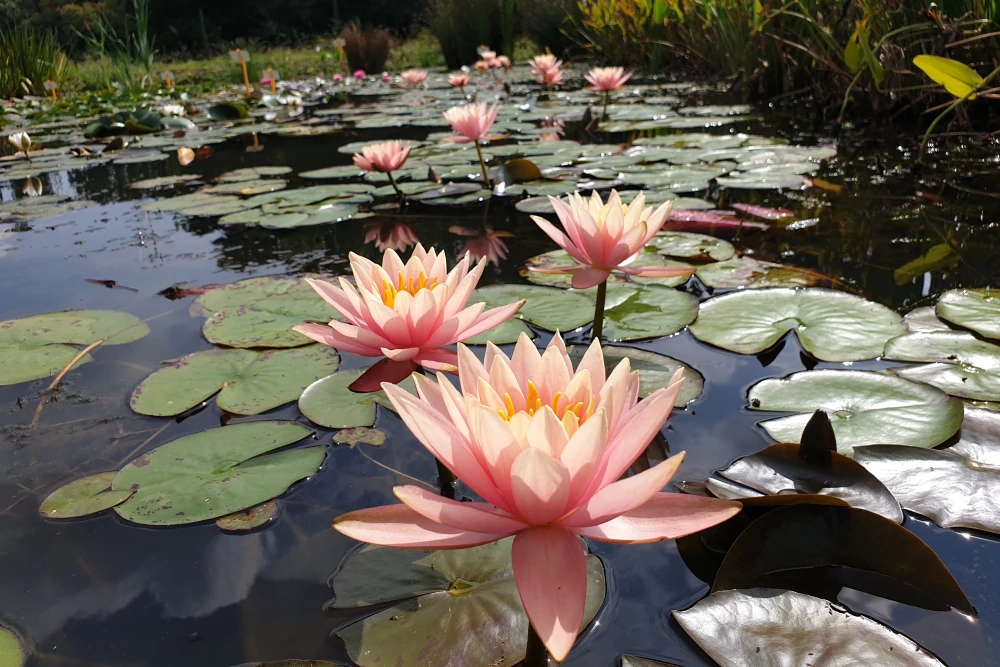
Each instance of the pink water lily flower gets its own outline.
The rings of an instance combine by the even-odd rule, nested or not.
[[[356,286],[341,277],[338,286],[325,281],[306,279],[315,291],[345,318],[346,322],[332,321],[327,325],[311,323],[294,326],[296,331],[323,344],[358,355],[384,358],[350,386],[354,391],[373,391],[378,389],[381,381],[399,382],[420,366],[433,370],[455,371],[457,367],[456,352],[445,347],[489,330],[513,316],[523,304],[524,300],[486,311],[484,302],[465,307],[486,266],[482,260],[470,271],[471,258],[467,255],[448,273],[445,255],[417,244],[410,258],[405,264],[393,249],[385,250],[381,266],[352,252],[349,256]]]
[[[415,85],[424,82],[428,74],[426,70],[420,70],[412,69],[401,72],[402,81],[409,85]]]
[[[495,103],[491,108],[484,102],[477,104],[472,104],[459,107],[453,107],[444,112],[444,117],[460,136],[453,139],[456,143],[478,142],[487,136],[498,115],[499,107]]]
[[[588,201],[577,193],[572,194],[564,201],[554,197],[549,198],[564,229],[565,233],[543,218],[532,216],[537,225],[579,264],[563,268],[538,270],[551,273],[573,273],[572,286],[578,289],[589,288],[604,282],[616,271],[640,277],[672,277],[692,274],[693,269],[662,267],[636,267],[632,265],[647,244],[666,222],[672,208],[672,202],[668,201],[655,210],[645,206],[645,197],[641,192],[630,205],[623,205],[617,191],[613,190],[606,205],[596,191]]]
[[[360,70],[356,70],[353,74],[354,79],[363,79],[366,77],[366,73],[364,70],[358,69]]]
[[[506,56],[501,55],[497,57],[493,60],[492,66],[502,68],[505,70],[509,69],[512,65],[511,60]]]
[[[561,69],[552,69],[550,70],[546,70],[539,76],[539,83],[545,84],[549,88],[563,83],[563,73]]]
[[[557,70],[562,66],[562,61],[557,59],[553,54],[543,54],[536,56],[529,61],[531,70],[539,80],[543,80],[543,74],[548,71],[553,70]]]
[[[622,88],[627,81],[631,78],[632,72],[625,73],[623,67],[609,67],[605,68],[592,68],[585,77],[587,81],[591,83],[592,89],[599,92],[612,92]]]
[[[412,147],[409,142],[405,144],[399,140],[384,142],[362,147],[362,153],[353,155],[354,164],[362,170],[386,173],[398,170],[406,163]]]
[[[471,77],[465,73],[457,73],[449,76],[448,83],[454,87],[463,88],[470,83]]]
[[[741,511],[740,503],[661,491],[684,460],[683,452],[638,474],[622,477],[667,421],[682,386],[682,370],[674,375],[669,385],[638,402],[639,379],[626,358],[607,376],[600,342],[592,343],[575,370],[561,338],[556,334],[542,355],[523,333],[511,357],[489,344],[482,364],[465,345],[459,346],[459,391],[440,373],[436,382],[414,375],[419,398],[389,383],[382,386],[402,419],[422,444],[485,502],[456,502],[414,485],[393,488],[402,504],[353,511],[334,520],[335,529],[357,540],[392,547],[423,549],[466,548],[514,535],[512,559],[515,582],[531,624],[555,661],[562,661],[571,650],[583,621],[587,583],[586,557],[578,536],[614,543],[645,543],[684,536],[720,523]]]
[[[475,62],[473,66],[476,70],[480,72],[484,72],[489,70],[491,66],[491,62],[484,60],[480,60]]]

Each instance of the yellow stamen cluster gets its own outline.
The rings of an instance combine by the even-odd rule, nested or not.
[[[396,285],[384,279],[382,280],[383,294],[383,302],[390,308],[394,306],[395,298],[399,292],[406,292],[415,296],[418,291],[422,289],[433,289],[438,283],[438,278],[429,279],[422,271],[416,279],[411,278],[407,280],[402,271],[399,271]]]
[[[595,412],[595,401],[592,395],[588,406],[581,402],[560,406],[560,400],[564,394],[557,391],[548,405],[562,422],[564,427],[570,435],[587,419]],[[518,411],[515,407],[509,393],[505,393],[503,397],[505,408],[497,411],[500,417],[509,422],[520,412],[524,412],[530,417],[543,408],[544,404],[534,383],[529,380],[528,385],[528,394],[526,398],[526,405],[523,411]]]

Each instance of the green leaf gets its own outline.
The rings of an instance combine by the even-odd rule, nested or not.
[[[857,29],[848,40],[844,50],[844,59],[845,63],[852,73],[857,73],[862,63],[861,54],[859,43],[860,35]]]
[[[512,318],[490,330],[466,340],[467,344],[485,344],[488,340],[497,345],[515,343],[522,332],[534,338],[533,332],[522,322],[526,321],[546,330],[568,332],[593,321],[594,302],[585,294],[535,285],[503,285],[493,285],[477,289],[470,298],[469,305],[485,301],[487,309],[508,305],[522,299],[527,301]]]
[[[804,413],[765,421],[762,425],[772,438],[780,442],[799,442],[803,429],[815,410],[820,409],[827,413],[836,435],[839,452],[849,456],[854,447],[869,444],[903,444],[921,447],[935,447],[948,439],[961,428],[963,410],[962,403],[933,387],[886,374],[848,370],[817,370],[797,373],[783,379],[765,379],[750,389],[748,399],[752,409],[759,410]]]
[[[540,285],[558,287],[569,289],[572,284],[572,273],[547,273],[546,270],[562,269],[580,264],[565,251],[558,249],[531,257],[526,262],[521,275],[531,282]],[[650,247],[640,254],[632,266],[648,266],[682,268],[693,268],[689,264],[665,258],[656,252],[656,248]],[[637,284],[673,287],[685,284],[689,276],[667,277],[669,278],[638,278],[634,279]],[[612,273],[609,284],[630,282],[623,273]]]
[[[42,516],[53,519],[65,519],[81,517],[109,509],[127,500],[134,492],[130,489],[112,491],[110,487],[118,471],[112,471],[91,475],[71,482],[55,490],[42,502],[39,511]]]
[[[316,424],[329,428],[349,428],[374,425],[376,416],[376,404],[380,403],[387,407],[392,407],[383,391],[366,394],[352,392],[348,387],[368,368],[360,368],[336,372],[311,384],[300,396],[298,406],[303,415]],[[408,378],[398,385],[415,395],[416,389],[412,379]]]
[[[638,371],[640,380],[639,398],[645,398],[655,391],[668,386],[673,375],[679,368],[684,370],[683,376],[685,381],[675,403],[676,407],[683,408],[701,394],[704,384],[704,378],[698,371],[668,356],[645,350],[630,347],[602,345],[606,371],[609,375],[616,366],[624,359],[629,359],[632,371]],[[588,347],[584,345],[573,345],[568,348],[568,352],[575,364],[579,363]]]
[[[743,287],[756,289],[771,287],[803,287],[815,285],[819,280],[816,275],[791,267],[768,263],[762,263],[745,256],[702,266],[697,270],[696,275],[706,286],[714,288],[736,288]]]
[[[346,444],[351,447],[361,444],[367,444],[373,446],[382,446],[385,442],[387,435],[383,430],[362,426],[338,431],[333,437],[333,442],[340,444]]]
[[[879,357],[887,340],[906,331],[897,313],[879,304],[845,293],[816,288],[806,289],[774,288],[734,292],[710,299],[701,304],[697,321],[689,328],[698,339],[721,348],[744,354],[757,354],[773,346],[790,331],[794,331],[805,350],[819,359],[826,361],[854,361]]]
[[[926,383],[935,386],[953,396],[975,400],[1000,401],[1000,346],[981,340],[966,332],[950,331],[931,332],[906,334],[892,339],[886,344],[884,356],[887,360],[925,363],[925,365],[888,369],[894,374],[909,380]]]
[[[627,341],[671,335],[693,322],[698,313],[698,299],[691,294],[671,288],[652,285],[648,287],[638,287],[630,285],[613,284],[608,286],[608,302],[618,304],[605,309],[604,337],[611,341]],[[592,293],[597,289],[592,288],[586,291]]]
[[[985,83],[984,79],[973,69],[959,61],[938,56],[928,55],[918,55],[913,58],[913,63],[934,81],[943,86],[946,90],[957,98],[964,99],[975,99],[976,93]]]
[[[132,393],[130,405],[137,413],[155,416],[174,416],[196,406],[218,392],[217,403],[220,409],[239,415],[254,415],[296,400],[308,385],[338,369],[339,357],[335,349],[317,344],[295,349],[258,352],[240,349],[221,349],[198,352],[170,362],[168,366],[153,373],[140,383]]]
[[[134,489],[136,494],[114,510],[125,519],[138,524],[156,526],[179,525],[215,519],[249,508],[281,495],[294,483],[316,473],[325,458],[325,447],[315,446],[270,453],[311,435],[312,430],[296,422],[258,421],[215,428],[179,438],[142,455],[125,466],[115,478],[111,489],[116,491]]]
[[[894,271],[894,280],[897,286],[901,286],[926,273],[949,268],[958,262],[960,258],[950,244],[943,243],[931,247],[928,251],[918,258],[903,265]]]
[[[492,664],[516,665],[524,657],[528,623],[514,580],[510,554],[513,537],[498,542],[468,549],[428,552],[364,546],[350,554],[330,581],[336,595],[333,607],[341,609],[398,600],[396,604],[338,631],[352,660],[363,667],[378,665],[465,665],[487,667]],[[605,600],[606,590],[604,567],[596,556],[587,555],[588,585],[583,627],[592,620]]]
[[[277,500],[273,499],[243,512],[239,512],[222,517],[216,520],[216,525],[221,529],[226,531],[239,532],[253,530],[269,523],[277,516],[280,508]]]
[[[28,654],[19,637],[15,632],[0,625],[0,667],[22,667],[27,660]]]
[[[207,113],[212,120],[235,120],[247,118],[249,114],[247,107],[242,103],[231,101],[225,101],[214,104],[207,109]]]
[[[973,331],[987,338],[1000,339],[1000,290],[988,288],[970,289],[963,288],[949,291],[941,295],[936,306],[937,315],[942,319],[953,324]]]
[[[735,253],[733,245],[727,241],[710,236],[696,233],[669,231],[661,231],[651,239],[648,245],[656,248],[659,254],[669,257],[678,257],[703,261],[723,261],[731,259]]]

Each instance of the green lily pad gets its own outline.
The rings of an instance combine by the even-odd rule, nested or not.
[[[220,409],[239,415],[254,415],[296,400],[307,386],[336,370],[339,364],[337,350],[317,344],[294,349],[257,352],[243,349],[220,349],[198,352],[171,362],[142,381],[131,394],[130,405],[137,413],[155,416],[171,416],[183,413],[218,393],[217,404]]]
[[[606,345],[602,347],[606,370],[609,375],[612,371],[623,359],[628,358],[632,371],[638,371],[640,381],[639,398],[646,398],[655,391],[668,386],[673,375],[679,369],[683,369],[683,376],[685,381],[675,402],[675,407],[682,408],[700,396],[704,386],[704,377],[696,370],[679,361],[668,356],[645,350],[630,347]],[[573,345],[568,348],[568,354],[577,364],[586,351],[587,345]]]
[[[762,263],[745,256],[706,265],[699,268],[696,275],[708,287],[719,289],[734,288],[803,287],[815,285],[821,279],[817,275],[791,267],[768,263]]]
[[[773,288],[734,292],[710,299],[701,304],[697,320],[689,329],[699,340],[740,354],[757,354],[773,346],[790,331],[794,331],[803,347],[817,358],[826,361],[853,361],[879,357],[888,339],[906,332],[900,316],[882,305],[845,293],[816,288],[805,289]]]
[[[762,422],[764,429],[778,442],[800,443],[801,433],[816,409],[827,412],[836,437],[839,452],[849,456],[855,446],[874,444],[902,444],[919,447],[934,447],[947,440],[960,429],[963,417],[962,403],[936,388],[886,374],[851,370],[816,370],[797,373],[782,379],[765,379],[751,388],[748,397],[751,409],[801,413]]]
[[[76,345],[86,346],[113,335],[103,345],[120,345],[138,340],[149,333],[149,327],[132,314],[103,310],[77,310],[44,314],[0,322],[0,387],[55,376],[80,353]],[[93,360],[88,353],[75,362],[74,368]]]
[[[960,289],[948,291],[941,295],[936,306],[937,315],[942,319],[955,325],[969,329],[987,338],[1000,339],[1000,290],[987,288],[978,289]]]
[[[948,332],[954,330],[938,318],[933,306],[915,308],[904,316],[903,321],[909,331],[914,333],[940,331]]]
[[[266,177],[281,176],[291,173],[293,169],[287,166],[263,166],[259,167],[246,167],[227,172],[217,177],[217,182],[229,182],[256,181]]]
[[[936,331],[920,333],[910,333],[889,340],[885,347],[884,357],[888,360],[925,363],[925,365],[889,369],[892,373],[909,380],[926,383],[935,386],[953,396],[975,400],[1000,401],[1000,345],[980,340],[970,333],[954,331]]]
[[[134,492],[130,489],[111,491],[111,485],[117,474],[117,470],[91,475],[71,482],[57,489],[44,499],[39,509],[39,513],[46,518],[59,519],[75,518],[97,513],[111,508],[127,500]]]
[[[662,231],[651,239],[648,245],[656,248],[659,254],[670,257],[679,257],[705,261],[725,261],[731,259],[735,253],[733,245],[727,241],[706,235],[686,232]]]
[[[197,174],[182,174],[180,175],[166,176],[141,180],[130,183],[129,187],[133,189],[153,189],[165,187],[171,187],[176,185],[193,181],[202,178]]]
[[[529,197],[519,201],[515,204],[515,208],[518,212],[526,214],[551,215],[555,215],[555,210],[548,197]]]
[[[335,179],[358,178],[364,173],[360,168],[352,164],[353,165],[347,165],[331,167],[301,172],[299,176],[306,179]]]
[[[380,446],[384,444],[387,438],[387,434],[382,430],[374,428],[361,426],[339,431],[333,436],[333,442],[339,444],[346,444],[351,447],[361,444],[367,444],[373,446]]]
[[[531,282],[540,285],[558,287],[566,289],[572,287],[572,273],[547,273],[548,270],[565,268],[580,265],[564,250],[558,249],[531,257],[525,263],[525,269],[521,271],[521,275]],[[680,268],[694,268],[686,263],[667,259],[656,252],[655,248],[647,247],[632,264],[636,267],[645,266]],[[667,278],[631,278],[637,283],[645,285],[649,284],[667,287],[673,287],[685,284],[689,277],[681,275]],[[630,280],[624,274],[616,272],[609,279],[609,284],[626,283]]]
[[[281,495],[294,483],[316,473],[325,458],[325,447],[314,446],[271,453],[311,435],[312,430],[296,422],[256,421],[214,428],[176,439],[141,456],[126,465],[117,475],[112,486],[113,491],[134,489],[135,495],[114,509],[123,519],[142,525],[158,526],[187,524],[215,519],[249,508]]]
[[[212,315],[202,326],[202,332],[206,340],[214,344],[240,348],[290,348],[303,346],[313,342],[309,338],[293,330],[294,326],[319,319],[294,312],[279,312],[283,309],[276,306],[273,310],[254,306],[242,306],[237,308],[220,311]]]
[[[901,286],[924,274],[949,268],[960,261],[960,257],[951,244],[943,243],[931,247],[923,255],[903,265],[894,271],[894,281],[896,285]]]
[[[651,286],[642,288],[630,285],[614,284],[608,286],[608,302],[618,304],[605,309],[603,336],[609,341],[624,341],[666,336],[676,333],[695,320],[698,310],[698,299],[691,294],[667,287]],[[586,292],[595,292],[596,288],[592,288]]]
[[[28,659],[28,653],[22,643],[20,637],[13,631],[0,625],[0,667],[22,667]]]
[[[621,667],[681,667],[673,663],[670,663],[624,654],[622,656]]]
[[[227,194],[248,196],[284,190],[287,185],[287,181],[283,179],[255,179],[230,182],[222,182],[216,185],[202,189],[201,192],[211,194]]]
[[[227,515],[216,520],[216,525],[224,531],[241,532],[256,529],[274,520],[280,509],[277,499],[272,499],[245,511]]]
[[[247,106],[239,102],[231,101],[224,101],[212,105],[207,110],[207,114],[214,120],[236,120],[246,118],[250,115]]]
[[[376,417],[376,403],[391,408],[391,404],[383,391],[364,394],[352,392],[348,387],[368,368],[361,368],[336,372],[315,382],[305,389],[299,399],[298,408],[312,422],[328,428],[344,428],[367,427],[374,425]],[[412,379],[408,378],[398,385],[415,395],[416,389]]]
[[[201,192],[196,192],[158,200],[144,204],[141,208],[145,211],[181,211],[198,207],[213,205],[228,204],[238,202],[239,198],[234,196],[214,195]]]
[[[429,552],[365,546],[351,553],[330,581],[336,595],[334,608],[352,608],[389,601],[397,603],[339,631],[352,660],[363,667],[378,665],[467,665],[471,667],[487,667],[498,664],[515,665],[524,658],[528,624],[514,581],[511,560],[512,537],[495,543],[467,549]],[[604,602],[606,591],[604,567],[598,557],[587,555],[588,586],[583,626],[588,625]]]
[[[512,318],[490,330],[466,340],[467,344],[485,344],[488,340],[497,345],[515,343],[522,332],[534,338],[534,333],[525,325],[525,321],[550,331],[571,331],[592,321],[594,302],[584,294],[542,286],[523,285],[493,285],[477,289],[469,299],[469,305],[485,301],[487,309],[508,305],[522,299],[527,301]]]

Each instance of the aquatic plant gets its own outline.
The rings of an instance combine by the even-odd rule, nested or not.
[[[16,151],[23,152],[27,160],[31,163],[30,151],[31,143],[31,139],[27,132],[20,131],[10,134],[7,138],[9,143],[14,147]]]
[[[411,144],[397,140],[370,145],[362,148],[362,153],[353,155],[353,161],[355,165],[364,171],[386,173],[392,186],[400,197],[404,196],[391,172],[401,169],[404,166],[411,151]]]
[[[490,129],[496,120],[500,108],[495,104],[489,108],[485,102],[458,107],[453,107],[444,112],[445,119],[460,136],[451,139],[458,143],[472,142],[475,146],[480,163],[484,184],[488,189],[491,183],[479,143],[483,139],[487,137]]]
[[[487,502],[456,502],[417,486],[397,486],[393,492],[404,504],[358,510],[336,518],[334,528],[357,540],[381,545],[415,549],[472,547],[515,535],[512,551],[514,578],[531,625],[555,660],[563,661],[573,646],[584,615],[587,579],[585,553],[578,536],[614,543],[643,543],[677,538],[715,525],[739,513],[741,505],[723,500],[661,492],[685,458],[682,452],[636,475],[619,479],[667,421],[684,381],[679,370],[667,386],[638,401],[639,375],[625,358],[607,375],[600,342],[594,341],[575,368],[560,336],[554,336],[542,355],[523,333],[511,357],[489,345],[484,364],[464,344],[458,347],[458,368],[461,392],[440,374],[437,383],[416,375],[419,398],[391,384],[382,387],[406,424],[423,445]]]
[[[24,24],[0,31],[0,98],[21,97],[32,94],[41,96],[46,94],[45,82],[50,80],[60,85],[65,71],[66,58],[59,48],[55,36],[46,32],[37,32]]]
[[[610,93],[621,89],[632,76],[631,72],[625,73],[623,67],[607,67],[603,68],[592,68],[584,77],[591,85],[593,91],[603,93],[604,97],[604,108],[602,112],[602,118],[607,118],[607,107],[610,97]]]
[[[409,85],[416,85],[424,82],[427,77],[427,70],[411,70],[402,71],[401,76],[403,82]]]

